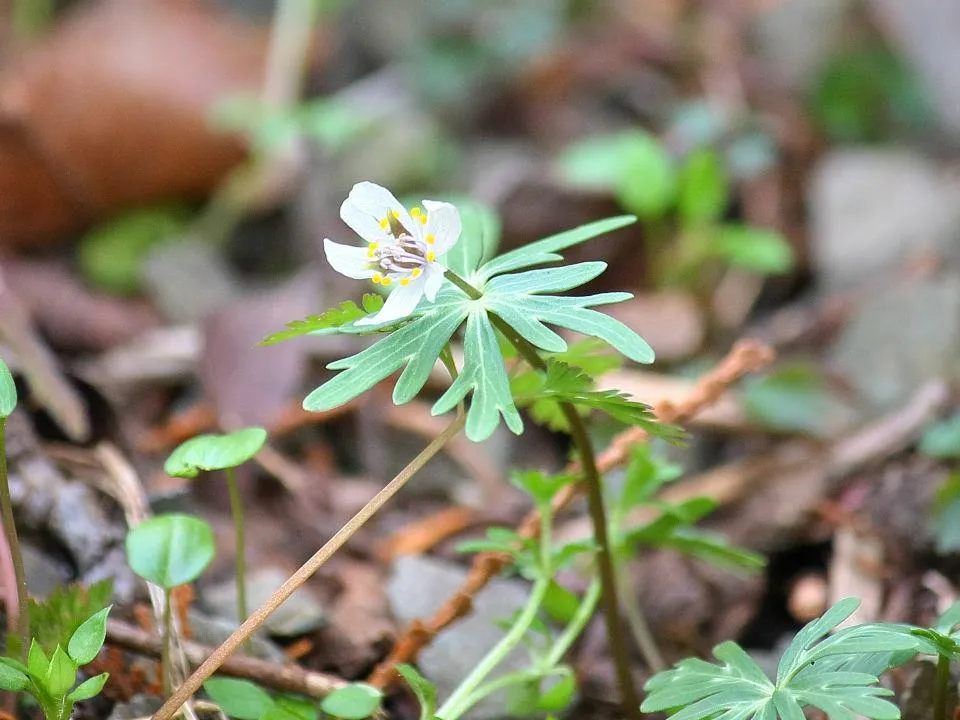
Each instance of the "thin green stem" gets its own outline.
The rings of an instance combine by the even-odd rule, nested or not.
[[[552,667],[559,664],[593,616],[599,603],[602,592],[602,585],[599,578],[595,578],[590,584],[575,613],[568,625],[554,643],[544,660],[544,667]]]
[[[16,527],[9,487],[6,453],[6,417],[0,417],[0,514],[6,539],[10,552],[16,580],[18,608],[18,632],[21,644],[20,654],[22,660],[26,661],[31,639],[31,632],[29,615],[28,592],[21,548]]]
[[[642,716],[639,711],[640,699],[632,679],[628,649],[625,641],[619,609],[616,574],[603,498],[601,477],[597,467],[593,447],[580,415],[572,404],[561,402],[559,406],[569,426],[571,437],[579,453],[588,500],[588,506],[598,551],[597,558],[602,588],[602,599],[609,643],[622,694],[624,712],[627,717],[639,720]],[[536,348],[518,333],[507,323],[493,313],[488,313],[490,321],[533,368],[544,372],[547,367]],[[447,270],[444,276],[473,299],[481,299],[482,293],[452,271]]]
[[[950,659],[941,653],[938,657],[934,687],[933,710],[933,720],[946,720],[947,714],[946,707],[950,676]]]
[[[169,695],[171,690],[171,682],[172,666],[171,662],[172,648],[172,588],[164,588],[164,602],[162,622],[163,626],[163,642],[161,648],[161,665],[162,683],[164,695]]]
[[[462,430],[466,422],[464,413],[458,413],[456,418],[404,468],[261,605],[219,646],[210,655],[167,700],[154,716],[154,720],[170,720],[179,709],[226,660],[257,631],[276,609],[281,605],[323,565],[420,470],[431,459],[456,435]]]
[[[541,512],[542,524],[539,547],[540,553],[540,575],[535,582],[528,601],[510,629],[492,649],[482,659],[437,712],[437,716],[445,720],[458,720],[479,698],[475,698],[476,692],[486,678],[513,650],[523,639],[533,622],[546,596],[552,577],[552,571],[550,558],[551,524],[550,509],[548,504]]]
[[[244,514],[241,496],[236,476],[236,468],[226,468],[226,476],[231,509],[235,533],[235,572],[237,603],[238,622],[243,623],[247,617],[247,602],[245,578],[245,527]]]
[[[666,664],[658,647],[644,615],[633,594],[629,576],[620,565],[618,579],[618,592],[619,602],[638,648],[646,661],[651,671],[660,672],[666,668]]]

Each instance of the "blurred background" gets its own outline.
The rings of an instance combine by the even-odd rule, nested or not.
[[[765,573],[742,577],[657,551],[635,564],[636,595],[671,658],[735,636],[762,655],[838,597],[863,596],[865,619],[916,619],[950,600],[960,538],[960,422],[952,417],[950,383],[958,377],[960,352],[960,6],[936,0],[79,0],[0,0],[0,353],[16,371],[30,413],[19,429],[42,459],[70,477],[91,474],[83,455],[108,440],[129,456],[156,508],[197,507],[222,521],[223,544],[230,545],[227,502],[218,483],[181,484],[160,472],[165,454],[194,433],[258,424],[272,431],[269,452],[243,478],[254,521],[249,559],[268,593],[444,425],[423,402],[393,407],[390,382],[338,411],[312,416],[299,409],[303,396],[327,376],[325,364],[362,347],[357,338],[305,338],[265,348],[256,344],[288,323],[373,290],[334,274],[322,259],[321,240],[356,241],[337,213],[352,184],[369,179],[408,199],[446,198],[465,203],[493,245],[505,250],[593,220],[630,212],[640,222],[570,252],[573,259],[601,258],[611,265],[591,290],[628,290],[636,297],[609,310],[648,339],[659,357],[653,368],[611,370],[599,380],[648,402],[681,397],[739,338],[757,338],[778,350],[778,362],[696,421],[688,448],[668,451],[685,467],[684,484],[720,503],[706,524],[771,560]],[[561,468],[568,448],[563,437],[530,421],[523,438],[499,433],[483,447],[455,443],[357,543],[323,572],[280,637],[313,637],[304,657],[312,666],[360,678],[386,653],[399,628],[451,591],[466,570],[451,538],[520,519],[525,502],[503,479],[509,466]],[[75,556],[68,531],[45,518],[26,528],[39,584],[130,571]],[[602,698],[612,682],[599,629],[580,647],[588,696]],[[232,604],[215,574],[199,606],[212,615]],[[440,656],[424,672],[451,680],[474,660]],[[86,531],[116,545],[101,517]],[[601,444],[618,430],[598,421],[591,428]],[[230,570],[229,547],[218,561],[222,578]]]

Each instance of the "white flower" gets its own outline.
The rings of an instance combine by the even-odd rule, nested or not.
[[[381,310],[375,315],[360,320],[355,324],[378,324],[398,320],[410,314],[424,296],[433,303],[443,281],[445,269],[437,260],[458,241],[461,230],[461,221],[456,207],[446,202],[423,200],[423,209],[416,207],[408,212],[387,189],[370,182],[362,182],[355,185],[341,207],[340,216],[368,245],[363,247],[345,245],[324,239],[324,249],[329,263],[338,272],[354,279],[372,279],[375,284],[393,288]]]

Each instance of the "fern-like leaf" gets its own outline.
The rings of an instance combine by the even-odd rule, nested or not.
[[[270,335],[263,339],[259,344],[265,346],[274,345],[287,340],[309,334],[323,334],[337,331],[346,325],[378,311],[384,305],[384,298],[379,295],[369,293],[364,295],[359,306],[353,301],[344,301],[339,305],[322,313],[311,315],[304,319],[292,321],[286,324],[286,329]]]

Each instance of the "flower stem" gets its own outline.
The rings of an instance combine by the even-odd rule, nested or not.
[[[172,588],[164,588],[164,601],[162,621],[163,625],[163,640],[161,648],[161,666],[162,684],[164,695],[169,695],[171,688],[171,680],[172,666],[171,662],[172,634]]]
[[[622,694],[623,708],[626,717],[639,720],[642,716],[639,710],[640,698],[633,683],[628,652],[623,632],[619,609],[616,574],[603,499],[601,478],[596,463],[593,447],[581,418],[574,405],[560,401],[559,406],[569,426],[572,439],[580,455],[595,540],[599,549],[597,557],[602,589],[601,599],[603,603],[609,644]],[[493,313],[488,313],[491,322],[533,368],[542,371],[546,371],[546,364],[534,346],[521,336],[507,323]],[[447,270],[445,277],[474,300],[481,298],[483,294],[452,271]]]
[[[26,659],[31,639],[27,586],[22,554],[15,522],[9,488],[6,454],[6,417],[0,417],[0,515],[6,540],[10,551],[16,580],[18,609],[18,632],[21,644],[20,653],[22,660]]]
[[[575,407],[571,403],[561,402],[559,406],[569,426],[572,439],[579,453],[587,492],[588,506],[598,550],[597,559],[602,589],[601,600],[603,604],[609,644],[622,694],[623,708],[626,717],[640,719],[641,715],[639,711],[640,699],[633,682],[628,651],[624,638],[619,609],[616,574],[614,565],[602,492],[602,483],[596,463],[593,447],[581,418]],[[542,371],[546,371],[546,364],[533,346],[504,321],[491,313],[490,318],[494,326],[515,346],[522,357],[533,367]]]
[[[950,675],[950,659],[941,653],[938,657],[934,687],[933,710],[933,720],[946,720],[947,715],[946,709],[948,690]]]
[[[243,623],[247,617],[247,605],[245,575],[245,530],[243,505],[237,481],[235,468],[226,468],[226,476],[235,533],[235,572],[238,622]]]
[[[271,614],[281,605],[323,565],[431,459],[464,427],[466,421],[464,413],[459,413],[453,421],[379,492],[260,606],[195,670],[154,715],[154,720],[170,720],[179,709],[226,660],[259,629]]]

